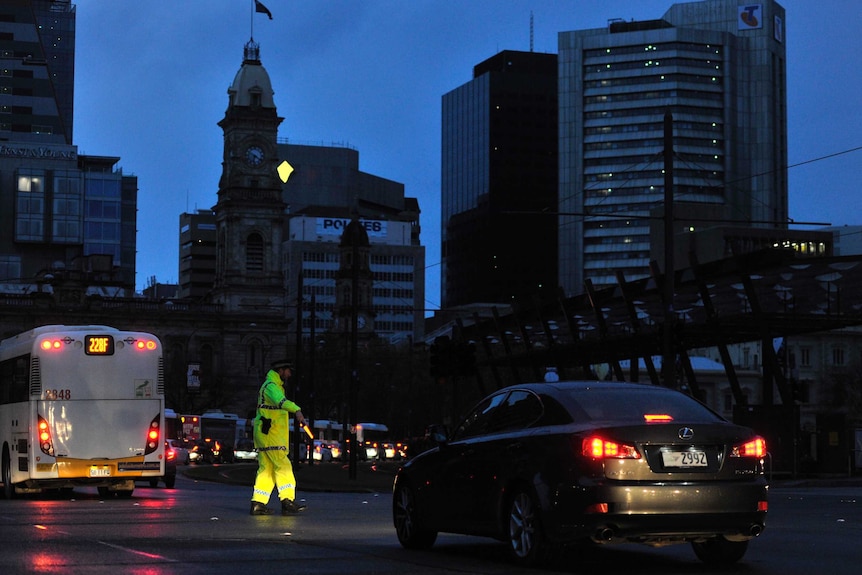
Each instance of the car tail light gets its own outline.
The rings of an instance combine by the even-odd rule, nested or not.
[[[166,460],[169,461],[176,459],[176,453],[174,449],[170,447],[166,447]]]
[[[607,514],[609,511],[609,503],[596,503],[589,505],[584,509],[584,513],[589,514]]]
[[[584,439],[582,443],[582,455],[595,459],[640,459],[641,455],[633,445],[615,442],[607,440],[599,436],[591,436]]]
[[[730,453],[730,457],[746,457],[761,458],[766,455],[766,443],[764,438],[758,436],[744,443],[733,446]]]

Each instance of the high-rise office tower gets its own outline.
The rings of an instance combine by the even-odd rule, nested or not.
[[[557,290],[557,136],[557,57],[553,54],[511,51],[503,51],[474,67],[472,80],[444,95],[442,99],[441,232],[441,280],[443,308],[475,303],[511,303],[547,290]]]
[[[722,216],[716,223],[783,228],[788,220],[786,74],[784,9],[775,1],[708,0],[674,5],[659,19],[647,21],[610,21],[606,28],[559,33],[560,154],[559,223],[559,280],[567,294],[582,293],[585,278],[597,285],[616,284],[615,272],[620,269],[629,280],[650,275],[650,211],[663,204],[664,189],[663,120],[668,111],[673,118],[674,201],[699,204]],[[705,221],[674,221],[676,234],[689,225],[704,227]]]
[[[26,286],[70,280],[89,287],[72,291],[80,296],[99,286],[122,287],[131,297],[135,283],[137,177],[124,175],[116,166],[120,157],[79,155],[72,136],[75,41],[75,6],[68,0],[9,0],[0,3],[0,284],[17,284],[16,293],[29,290]],[[121,295],[115,288],[110,294]]]

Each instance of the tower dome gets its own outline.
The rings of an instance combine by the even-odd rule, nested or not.
[[[244,57],[242,65],[228,90],[229,100],[229,107],[235,107],[276,108],[273,97],[274,93],[269,75],[261,63],[259,56],[259,44],[252,39],[244,46]]]

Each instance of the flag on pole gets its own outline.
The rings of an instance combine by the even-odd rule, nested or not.
[[[268,8],[258,0],[254,0],[255,4],[255,12],[260,13],[265,13],[271,21],[273,18],[272,14]]]

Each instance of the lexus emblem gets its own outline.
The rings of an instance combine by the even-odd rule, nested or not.
[[[679,429],[678,434],[679,438],[683,440],[691,440],[694,435],[694,430],[688,427],[684,427]]]

